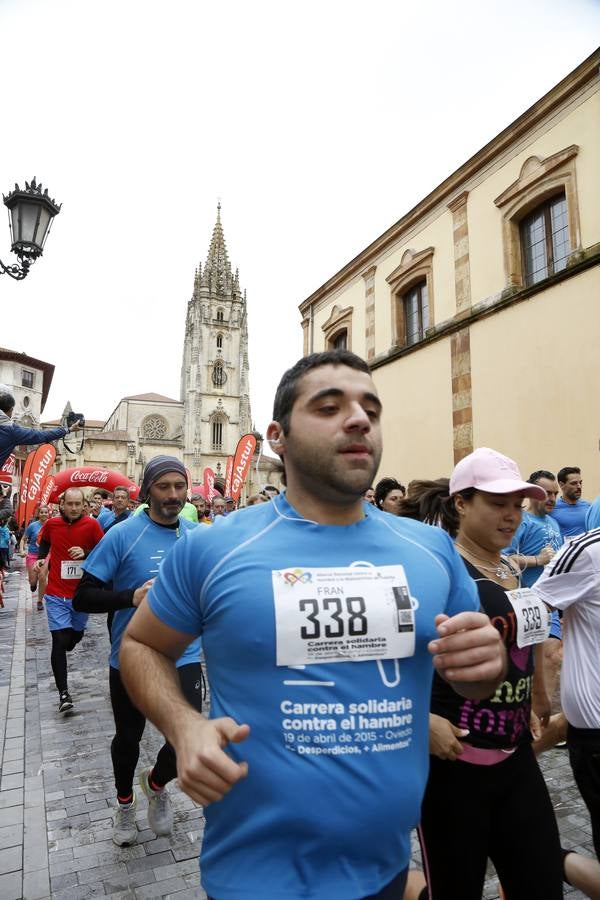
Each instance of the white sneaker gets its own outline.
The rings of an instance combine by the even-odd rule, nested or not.
[[[133,844],[137,842],[137,828],[135,819],[137,803],[136,797],[134,793],[132,802],[126,805],[118,803],[113,822],[113,833],[112,838],[114,843],[119,846],[125,846]]]
[[[148,823],[150,828],[157,836],[170,834],[173,828],[173,813],[171,801],[165,786],[161,791],[156,791],[152,789],[149,783],[149,776],[152,771],[152,767],[140,772],[140,784],[148,799]]]

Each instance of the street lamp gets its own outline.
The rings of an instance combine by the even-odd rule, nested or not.
[[[6,266],[0,259],[0,274],[6,273],[16,280],[21,280],[27,276],[30,266],[41,254],[54,217],[60,212],[61,206],[48,196],[48,188],[42,192],[43,186],[36,183],[35,176],[31,183],[25,183],[25,187],[22,191],[16,183],[12,192],[2,198],[9,212],[9,226],[12,240],[11,249],[21,262]]]

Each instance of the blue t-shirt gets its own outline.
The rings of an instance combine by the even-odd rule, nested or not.
[[[147,514],[139,517],[132,516],[118,526],[110,529],[92,551],[82,565],[84,570],[105,583],[112,583],[112,589],[118,591],[140,587],[145,581],[156,576],[165,557],[172,549],[181,535],[195,527],[190,521],[180,519],[177,529],[157,524]],[[119,670],[119,651],[124,632],[136,608],[127,608],[116,611],[111,628],[110,666]],[[199,662],[201,649],[200,640],[196,640],[189,645],[175,665],[179,666]]]
[[[558,498],[554,509],[551,515],[558,522],[563,539],[576,536],[586,531],[586,514],[591,504],[585,500],[579,500],[574,504],[567,503],[562,498]]]
[[[148,597],[151,610],[168,626],[191,635],[201,634],[211,692],[211,717],[229,716],[252,727],[249,739],[226,750],[236,761],[247,760],[250,774],[221,800],[205,809],[206,827],[202,850],[202,882],[208,895],[223,900],[263,897],[279,900],[360,898],[379,891],[410,862],[410,830],[417,825],[428,772],[428,720],[433,665],[426,645],[436,634],[434,619],[437,614],[479,609],[478,593],[448,535],[440,529],[384,513],[364,503],[365,519],[349,526],[323,526],[300,517],[281,494],[270,503],[255,506],[223,519],[219,527],[188,533],[167,558]],[[290,601],[302,604],[303,571],[313,567],[404,566],[415,615],[416,654],[410,658],[313,664],[291,667],[277,666],[273,570],[282,570],[290,588]]]
[[[37,543],[37,538],[42,527],[42,523],[37,519],[30,522],[25,531],[25,537],[28,545],[27,550],[28,554],[37,556],[39,552],[39,546]]]
[[[600,527],[600,495],[593,502],[587,512],[586,517],[586,531],[590,531]]]
[[[114,519],[114,515],[111,509],[107,507],[103,507],[96,519],[98,523],[102,528],[104,530],[106,530],[107,525],[111,523]]]
[[[0,527],[0,549],[8,549],[10,545],[10,529],[5,524]]]
[[[551,546],[556,552],[562,544],[563,540],[558,523],[549,515],[537,516],[525,510],[520,526],[516,531],[510,546],[504,551],[509,555],[516,554],[530,556],[537,556],[544,547]],[[544,567],[540,566],[526,567],[521,574],[521,582],[524,587],[531,587],[541,575]]]

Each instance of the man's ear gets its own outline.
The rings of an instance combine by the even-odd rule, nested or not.
[[[283,434],[283,430],[279,422],[273,420],[269,425],[266,432],[268,444],[273,451],[280,456],[285,448],[285,435]]]

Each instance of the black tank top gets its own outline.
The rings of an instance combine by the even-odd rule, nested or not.
[[[468,572],[477,584],[481,606],[501,635],[507,650],[508,665],[505,677],[493,696],[483,700],[468,700],[459,695],[435,672],[433,681],[431,711],[450,720],[455,726],[470,730],[464,741],[476,747],[502,749],[511,749],[532,739],[529,725],[530,721],[532,681],[534,668],[534,653],[532,647],[518,648],[516,641],[516,615],[503,587],[487,577],[467,561],[463,560]]]

